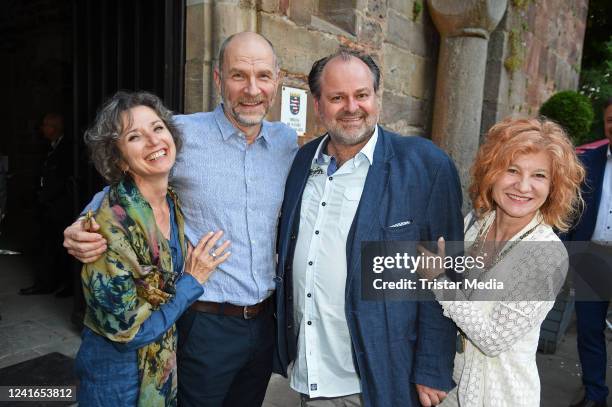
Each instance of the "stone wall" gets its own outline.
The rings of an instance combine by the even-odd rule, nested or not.
[[[431,125],[432,100],[434,96],[438,35],[427,13],[424,2],[411,0],[343,0],[339,1],[319,0],[261,0],[257,1],[237,0],[212,1],[192,0],[187,2],[187,41],[185,87],[187,112],[211,110],[218,101],[212,80],[212,69],[219,45],[228,34],[243,30],[254,30],[264,35],[274,44],[281,61],[281,67],[286,85],[307,89],[307,76],[314,61],[335,51],[341,45],[371,53],[380,65],[383,76],[381,93],[382,107],[381,124],[405,134],[428,135]],[[309,99],[307,133],[303,141],[310,139],[320,132]],[[280,97],[270,115],[270,119],[278,119],[280,115]]]
[[[489,44],[481,133],[485,134],[492,124],[510,115],[530,116],[537,115],[540,106],[553,94],[562,90],[577,90],[588,7],[588,0],[563,1],[555,0],[511,0],[505,17],[491,36]]]
[[[286,85],[307,89],[306,78],[313,61],[334,51],[341,45],[366,51],[374,55],[383,73],[381,123],[387,127],[405,134],[417,134],[429,137],[432,126],[432,102],[434,97],[439,41],[439,36],[430,18],[425,0],[187,0],[187,40],[185,90],[187,112],[211,110],[219,100],[212,80],[212,70],[220,43],[231,33],[246,30],[259,31],[273,42],[280,57]],[[494,122],[512,113],[535,114],[539,105],[558,89],[576,89],[584,33],[588,0],[511,0],[505,17],[490,38],[483,111],[482,129],[487,129]],[[303,140],[308,140],[320,132],[309,100],[307,134]],[[270,115],[270,119],[277,120],[280,115],[279,97]]]

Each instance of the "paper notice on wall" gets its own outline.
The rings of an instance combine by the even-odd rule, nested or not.
[[[302,89],[285,86],[282,87],[281,112],[281,121],[296,131],[299,136],[304,136],[306,129],[307,107],[307,91]]]

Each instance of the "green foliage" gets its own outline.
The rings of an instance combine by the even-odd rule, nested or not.
[[[586,96],[592,101],[594,110],[596,114],[595,121],[593,127],[594,138],[603,138],[603,119],[601,114],[604,104],[608,98],[612,97],[612,35],[609,41],[605,42],[600,54],[602,58],[598,64],[584,69],[581,73],[580,84],[580,92]]]
[[[612,1],[608,0],[590,0],[588,6],[587,29],[586,27],[584,46],[582,56],[582,70],[600,65],[601,61],[605,59],[605,55],[607,51],[606,43],[612,39],[610,28],[612,25]]]
[[[590,98],[593,103],[595,118],[591,131],[595,139],[604,138],[603,121],[603,105],[606,99],[612,96],[612,34],[610,30],[612,22],[612,0],[588,0],[588,13],[584,44],[582,55],[582,66],[580,78],[580,92]]]
[[[593,140],[589,137],[589,132],[594,116],[593,109],[589,100],[586,96],[574,91],[562,91],[555,94],[542,105],[540,109],[540,114],[558,123],[565,129],[572,141],[577,146]]]
[[[420,14],[422,13],[423,9],[423,5],[421,1],[417,0],[414,1],[413,6],[412,14],[413,12],[412,19],[414,21],[416,21]]]

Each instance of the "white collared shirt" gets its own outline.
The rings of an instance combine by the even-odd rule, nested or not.
[[[354,157],[346,162],[331,175],[326,174],[331,158],[323,153],[330,135],[325,136],[320,143],[312,163],[308,180],[302,198],[299,232],[293,262],[294,321],[298,334],[297,356],[291,372],[291,387],[298,392],[314,397],[340,397],[361,392],[360,382],[354,366],[351,340],[345,314],[345,287],[347,274],[346,247],[347,237],[360,201],[366,178],[371,165],[378,136],[376,127],[372,137]]]
[[[612,245],[612,158],[610,148],[608,146],[607,155],[607,160],[605,168],[601,195],[595,228],[591,240],[597,244],[609,246]]]

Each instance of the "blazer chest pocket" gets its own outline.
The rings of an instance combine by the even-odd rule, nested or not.
[[[388,225],[383,224],[382,227],[383,233],[385,240],[392,240],[415,241],[419,240],[420,235],[418,226],[411,217],[403,220],[399,220]]]

